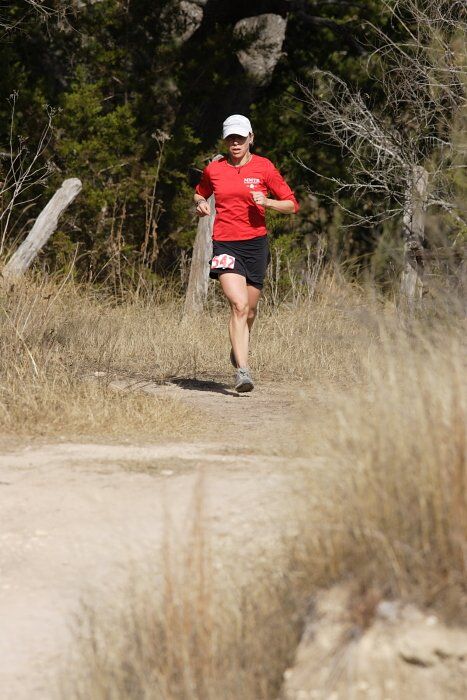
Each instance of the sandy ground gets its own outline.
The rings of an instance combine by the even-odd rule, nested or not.
[[[139,445],[61,443],[21,445],[0,453],[0,700],[47,700],[53,697],[57,670],[63,662],[75,614],[83,597],[91,591],[110,596],[124,583],[131,560],[158,556],[169,512],[174,529],[182,532],[192,513],[194,487],[202,474],[207,516],[217,543],[236,542],[243,558],[251,560],[260,551],[275,547],[280,510],[285,507],[284,495],[290,472],[301,460],[282,457],[279,446],[286,438],[296,391],[288,386],[260,385],[251,395],[237,396],[222,382],[180,380],[164,386],[139,383],[137,389],[178,397],[203,411],[218,427],[220,415],[227,429],[223,434],[216,428],[211,440]],[[125,382],[115,382],[119,388],[125,388]]]

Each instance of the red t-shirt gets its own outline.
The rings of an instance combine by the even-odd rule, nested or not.
[[[216,210],[213,232],[213,240],[236,240],[249,239],[267,234],[264,208],[254,203],[252,192],[259,191],[266,195],[270,192],[279,200],[290,200],[294,203],[295,213],[300,208],[293,192],[270,160],[266,158],[253,154],[249,162],[239,167],[231,165],[225,158],[209,163],[203,171],[202,178],[195,191],[206,199],[214,193]]]

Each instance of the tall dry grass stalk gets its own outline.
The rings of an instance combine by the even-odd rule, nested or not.
[[[434,325],[430,319],[412,320],[407,326],[396,321],[380,324],[378,351],[367,357],[364,382],[342,393],[331,392],[327,405],[332,409],[319,424],[319,440],[310,440],[307,446],[317,460],[316,469],[311,462],[306,478],[308,486],[304,503],[307,525],[303,542],[305,559],[311,566],[311,580],[324,585],[346,577],[365,587],[377,586],[382,595],[411,597],[421,604],[439,606],[447,616],[458,618],[466,608],[467,552],[467,484],[465,432],[466,420],[465,375],[463,329],[454,315],[449,324]]]
[[[59,697],[71,700],[127,700],[131,699],[152,700],[268,700],[278,696],[282,682],[283,669],[291,663],[301,628],[298,599],[290,595],[290,583],[280,550],[276,551],[276,571],[258,566],[252,575],[246,577],[243,565],[238,565],[233,551],[214,554],[209,527],[204,520],[203,488],[201,479],[197,483],[196,505],[187,538],[183,540],[174,537],[168,520],[162,558],[162,567],[135,565],[122,597],[113,600],[111,608],[93,605],[84,607],[72,660],[60,684]]]

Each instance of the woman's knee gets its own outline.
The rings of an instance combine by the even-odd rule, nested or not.
[[[237,299],[239,300],[231,300],[231,308],[234,315],[240,318],[249,318],[249,314],[250,310],[249,305],[247,300]]]

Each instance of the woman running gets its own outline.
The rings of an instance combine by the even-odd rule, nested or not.
[[[279,212],[290,214],[298,211],[299,206],[293,192],[270,160],[250,152],[254,137],[250,120],[244,116],[235,114],[228,117],[223,124],[223,138],[228,149],[228,156],[208,164],[203,172],[201,180],[195,190],[194,198],[198,217],[210,215],[210,208],[207,200],[214,192],[216,213],[213,230],[213,256],[210,262],[210,278],[219,279],[222,289],[230,304],[229,333],[232,347],[230,355],[231,362],[236,369],[235,389],[239,392],[250,392],[254,386],[248,366],[249,336],[254,320],[266,270],[270,258],[265,219],[265,209],[269,208]],[[267,198],[270,191],[276,199]]]

